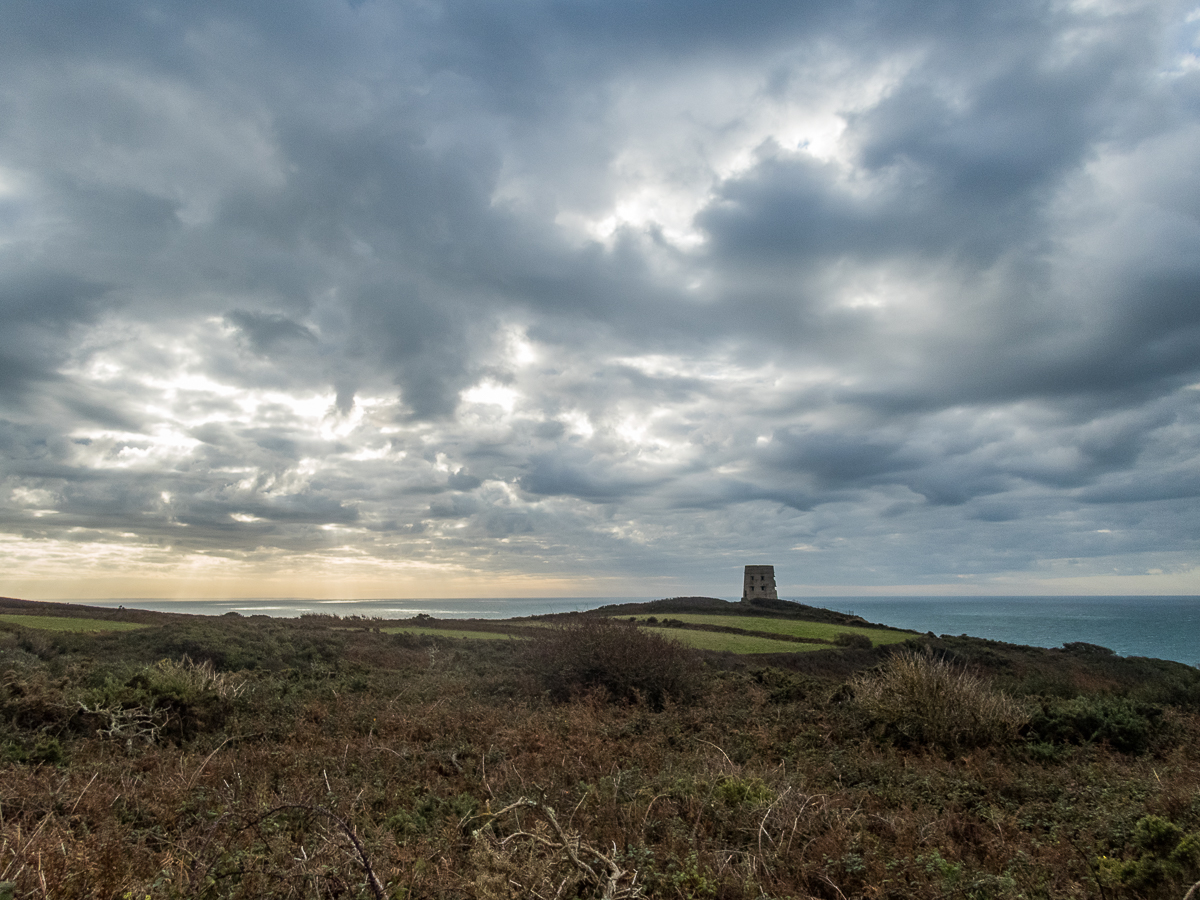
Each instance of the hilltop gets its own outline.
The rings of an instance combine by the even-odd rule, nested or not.
[[[709,597],[674,597],[643,603],[618,604],[604,606],[589,612],[601,615],[655,615],[677,613],[702,613],[782,618],[792,618],[802,620],[835,624],[858,625],[872,624],[858,616],[837,612],[792,601],[761,598],[750,601],[731,602]]]

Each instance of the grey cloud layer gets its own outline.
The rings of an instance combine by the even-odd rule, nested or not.
[[[699,590],[753,553],[805,572],[798,582],[868,584],[1027,572],[1134,574],[1196,568],[1200,357],[1200,73],[1190,9],[1171,3],[798,3],[536,2],[517,4],[310,1],[296,4],[10,3],[0,30],[0,530],[22,541],[104,542],[235,557],[316,552],[562,576],[666,571]]]

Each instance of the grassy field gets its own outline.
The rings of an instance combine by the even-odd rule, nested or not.
[[[828,644],[809,644],[777,640],[759,635],[746,635],[676,628],[666,628],[640,625],[641,630],[662,635],[695,649],[741,654],[796,653],[829,648]],[[455,639],[489,640],[525,639],[524,634],[471,630],[426,625],[416,626],[382,626],[381,631],[387,634],[408,634]],[[735,619],[736,622],[747,621],[746,628],[761,622],[768,626],[775,625],[777,629],[762,627],[759,631],[783,634],[789,634],[800,630],[795,627],[797,623],[781,620]],[[835,628],[817,623],[807,623],[819,629]],[[733,618],[697,616],[684,618],[709,619]],[[831,633],[830,638],[849,629],[840,628]],[[857,629],[875,636],[876,630]],[[883,632],[890,638],[895,638],[895,632]],[[533,623],[548,628],[550,623]]]
[[[677,641],[695,649],[751,655],[773,653],[795,653],[825,649],[829,649],[829,645],[800,643],[776,640],[766,637],[675,628],[663,628],[651,626],[639,626],[641,630],[662,635],[663,637]]]
[[[912,637],[912,634],[888,629],[805,621],[787,618],[770,618],[755,616],[688,614],[669,615],[669,618],[689,624],[734,627],[756,632],[827,641],[832,641],[840,634],[848,633],[866,636],[876,646],[900,643]],[[745,651],[750,652],[769,652],[765,651]]]
[[[14,614],[0,614],[0,623],[16,625],[21,627],[42,630],[74,632],[109,632],[134,630],[146,627],[145,625],[134,623],[95,619],[57,616]]]

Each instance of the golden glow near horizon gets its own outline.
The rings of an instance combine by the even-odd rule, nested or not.
[[[323,600],[440,599],[481,597],[704,596],[730,595],[732,583],[697,584],[670,577],[592,576],[480,572],[428,563],[396,562],[337,554],[262,554],[265,558],[176,553],[169,548],[138,547],[130,534],[130,544],[54,542],[0,538],[0,554],[8,562],[0,576],[0,595],[33,600],[178,599],[242,599],[292,597]],[[781,595],[797,598],[833,596],[1200,595],[1200,567],[1185,571],[1134,575],[1032,577],[1024,573],[921,584],[781,584]]]

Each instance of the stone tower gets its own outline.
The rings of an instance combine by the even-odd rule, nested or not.
[[[758,599],[778,599],[773,566],[769,565],[747,565],[745,568],[742,601],[750,601]]]

